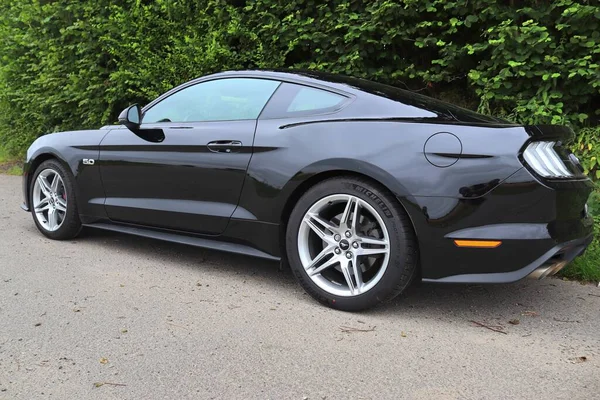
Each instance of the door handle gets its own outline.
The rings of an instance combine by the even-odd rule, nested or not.
[[[239,152],[242,146],[242,142],[237,140],[220,140],[216,141],[212,141],[207,144],[208,149],[212,152],[224,153]]]

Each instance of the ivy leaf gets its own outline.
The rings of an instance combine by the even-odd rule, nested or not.
[[[480,76],[481,76],[479,71],[475,70],[471,70],[468,74],[468,76],[471,80],[475,81],[479,80]]]
[[[466,17],[464,24],[467,27],[471,27],[473,23],[477,22],[478,18],[474,15],[471,14]]]

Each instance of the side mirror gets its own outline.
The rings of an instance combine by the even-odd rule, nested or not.
[[[124,125],[131,130],[139,129],[141,122],[141,110],[139,104],[135,104],[128,107],[121,112],[118,118],[119,123]]]
[[[118,118],[119,123],[126,126],[129,130],[142,139],[151,142],[158,143],[164,141],[165,137],[163,130],[155,128],[145,129],[141,129],[141,108],[137,103],[128,107],[121,112]]]

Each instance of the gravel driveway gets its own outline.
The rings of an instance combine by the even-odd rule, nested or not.
[[[411,288],[405,295],[373,311],[357,314],[334,311],[316,304],[296,286],[290,271],[280,272],[276,263],[100,231],[87,230],[75,241],[59,242],[48,240],[37,231],[30,215],[20,210],[21,194],[20,178],[0,175],[0,324],[0,399],[213,399],[501,399],[600,399],[600,288],[554,279],[500,286],[422,285]],[[502,332],[478,326],[472,320]]]

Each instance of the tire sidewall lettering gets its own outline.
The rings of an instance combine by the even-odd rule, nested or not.
[[[359,185],[353,184],[353,189],[361,193],[366,196],[377,204],[380,208],[384,215],[388,218],[393,218],[393,215],[391,211],[384,201],[381,199],[371,191]]]

